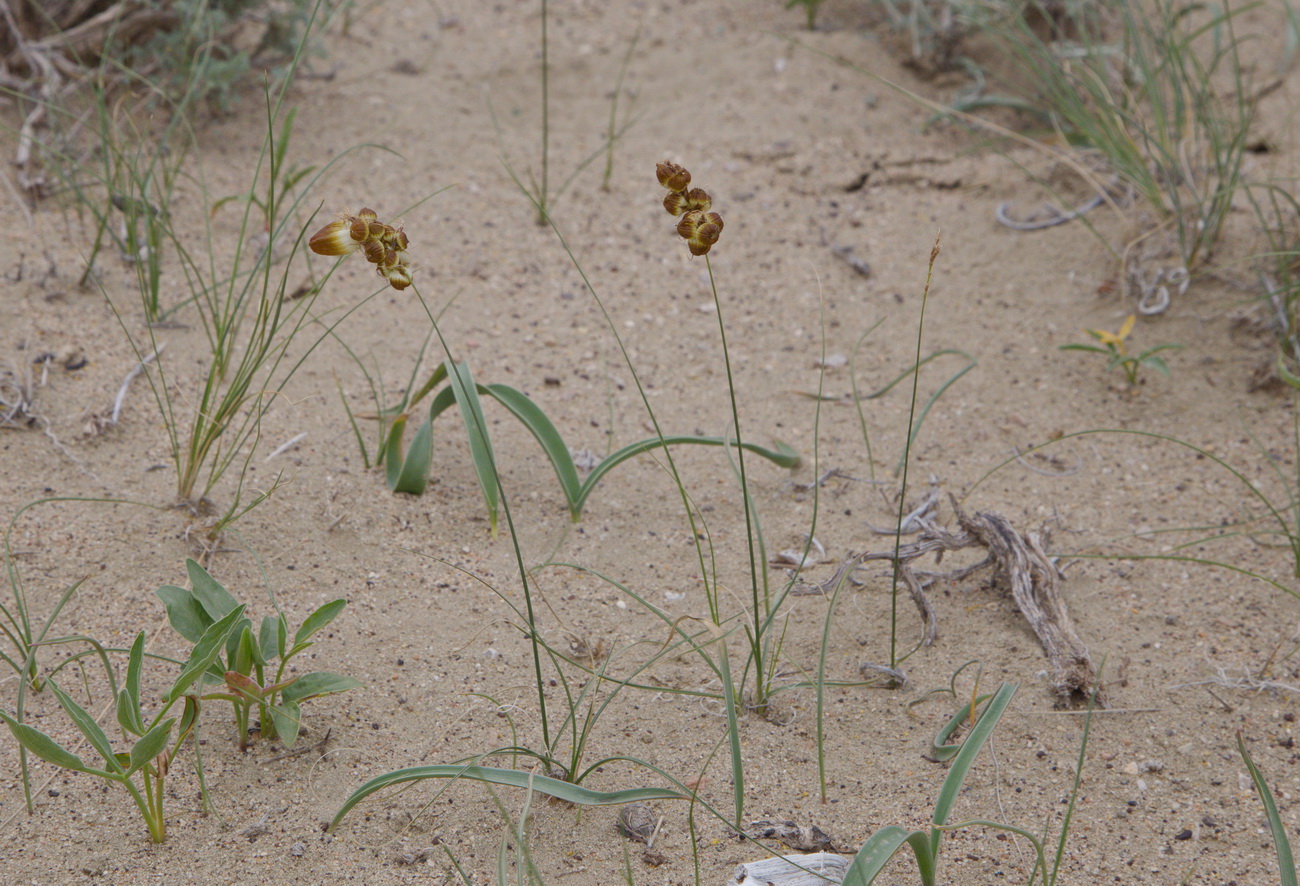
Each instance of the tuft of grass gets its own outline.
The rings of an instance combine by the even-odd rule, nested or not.
[[[974,26],[991,38],[1013,66],[1028,100],[1044,110],[1055,132],[1068,145],[1097,152],[1123,186],[1131,189],[1154,215],[1154,228],[1168,228],[1184,274],[1209,259],[1240,184],[1247,139],[1257,104],[1242,69],[1241,42],[1234,30],[1235,18],[1244,7],[1233,9],[1158,0],[1149,6],[1127,2],[1069,19],[1068,40],[1056,28],[1049,37],[1033,27],[1023,10],[993,3],[971,5]],[[1036,0],[1027,6],[1040,20],[1053,21],[1053,13],[1046,3]]]

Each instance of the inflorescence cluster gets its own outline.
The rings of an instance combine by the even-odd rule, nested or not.
[[[692,254],[698,256],[707,254],[712,246],[718,241],[723,227],[723,219],[717,212],[711,211],[711,196],[701,188],[690,188],[691,174],[682,166],[669,162],[657,163],[657,177],[661,185],[670,191],[663,201],[664,208],[672,215],[680,218],[676,229],[679,236],[686,240]]]
[[[386,279],[394,289],[401,290],[412,284],[412,279],[407,250],[408,239],[402,227],[379,222],[375,210],[364,208],[355,216],[345,214],[310,237],[309,245],[312,251],[325,256],[341,256],[360,250],[369,262],[376,265],[378,273]]]

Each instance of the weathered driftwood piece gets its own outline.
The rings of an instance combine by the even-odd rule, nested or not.
[[[851,859],[833,853],[819,852],[810,854],[773,857],[739,865],[724,886],[801,886],[824,886],[842,883]]]
[[[1080,700],[1090,695],[1096,684],[1096,669],[1085,644],[1081,640],[1058,589],[1063,576],[1044,551],[1036,534],[1017,532],[1006,518],[990,513],[967,514],[953,501],[959,528],[953,532],[927,519],[922,520],[919,539],[897,550],[898,574],[920,611],[924,627],[924,642],[929,646],[938,636],[936,615],[924,589],[936,579],[959,580],[991,564],[1009,584],[1015,602],[1042,644],[1053,670],[1053,684],[1059,696]],[[958,550],[971,547],[984,547],[990,553],[982,562],[947,573],[917,572],[912,562],[927,554]],[[894,560],[894,550],[860,555],[861,560],[879,559]]]

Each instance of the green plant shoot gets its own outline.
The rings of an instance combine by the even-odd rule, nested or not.
[[[234,710],[240,748],[246,749],[252,709],[258,711],[261,735],[269,739],[280,739],[287,748],[295,743],[300,729],[300,704],[309,699],[361,687],[359,680],[330,672],[315,672],[294,676],[285,676],[290,660],[313,645],[310,638],[333,621],[342,611],[347,601],[340,599],[322,605],[303,622],[289,643],[289,628],[283,612],[264,616],[255,637],[250,619],[240,618],[224,644],[224,659],[219,648],[203,675],[198,689],[204,700],[229,700]],[[172,628],[192,642],[210,630],[210,626],[244,607],[196,561],[186,560],[191,587],[161,586],[156,593],[165,605]],[[203,695],[203,683],[211,679],[222,687]]]
[[[1117,333],[1096,329],[1085,330],[1099,345],[1073,343],[1060,346],[1059,350],[1069,350],[1095,353],[1107,357],[1106,371],[1122,368],[1128,384],[1131,388],[1137,384],[1140,370],[1145,367],[1150,367],[1164,375],[1169,376],[1169,368],[1159,352],[1181,349],[1182,344],[1161,344],[1135,354],[1128,352],[1126,341],[1135,326],[1136,316],[1130,313]]]

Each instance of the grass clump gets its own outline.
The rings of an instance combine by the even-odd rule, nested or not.
[[[1111,195],[1129,188],[1154,216],[1149,227],[1167,232],[1183,275],[1210,258],[1238,188],[1256,103],[1242,68],[1241,42],[1233,27],[1240,10],[1163,0],[1148,5],[1126,2],[1069,18],[1065,27],[1035,29],[1026,10],[1041,22],[1059,20],[1048,3],[1033,0],[1024,10],[991,1],[967,7],[978,30],[992,38],[1014,69],[1012,91],[1026,91],[1025,99],[1040,110],[1051,130],[1073,148],[1097,153],[1117,182],[1097,188]]]

